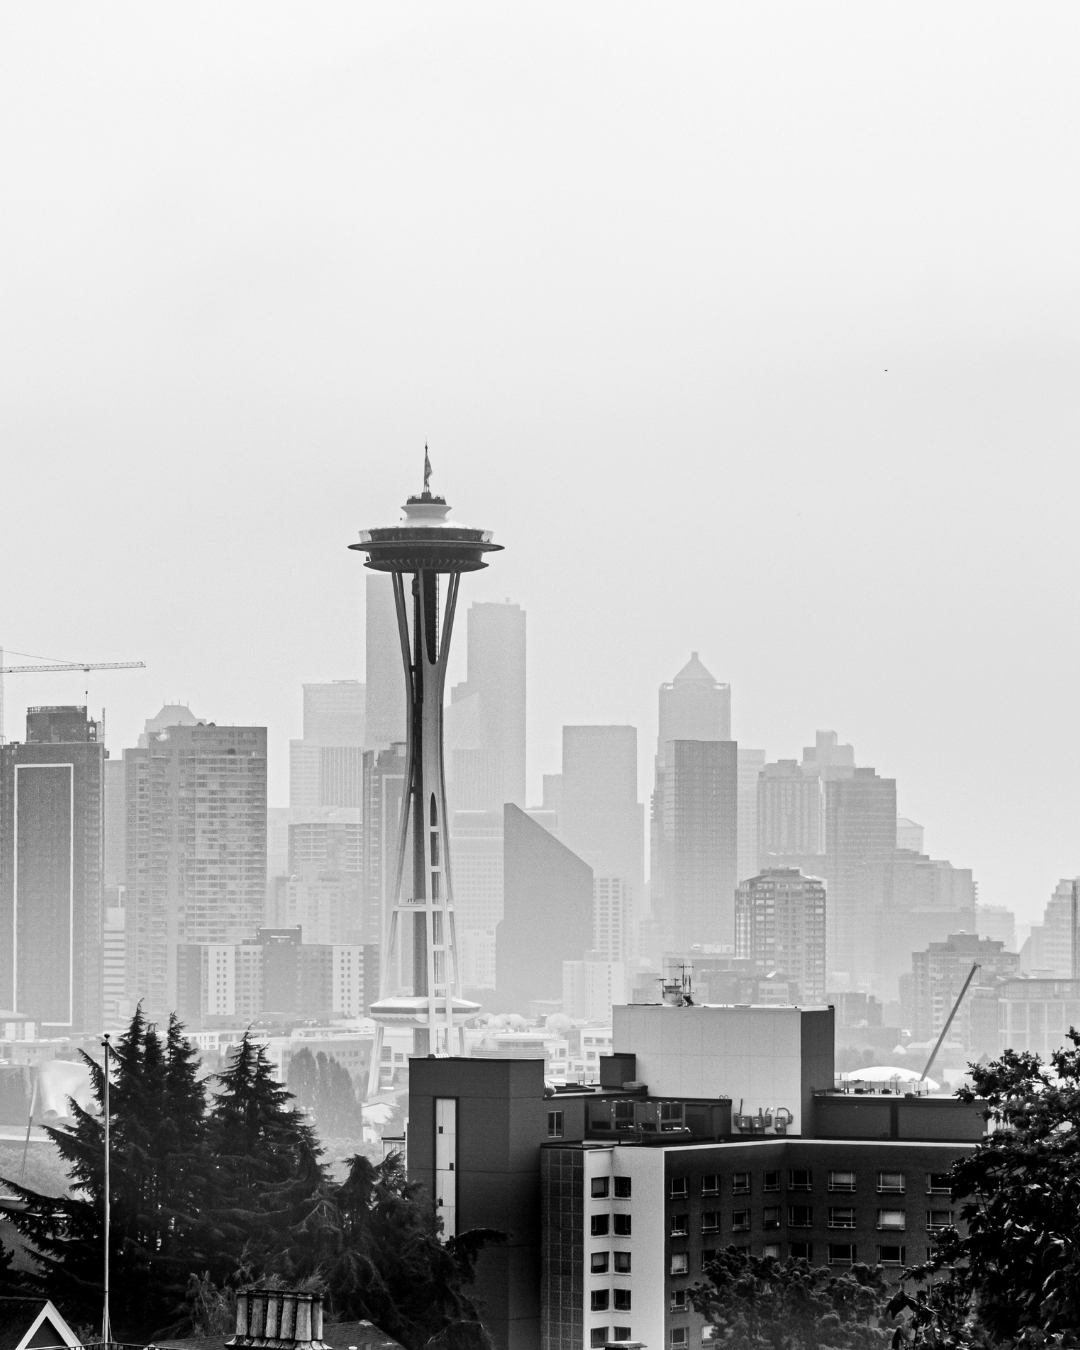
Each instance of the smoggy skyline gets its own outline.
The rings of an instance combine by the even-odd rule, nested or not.
[[[116,754],[169,699],[206,718],[270,728],[270,803],[287,801],[288,738],[300,735],[301,683],[363,676],[363,565],[347,548],[362,527],[390,523],[420,480],[424,440],[455,518],[492,530],[506,551],[462,586],[460,605],[508,597],[528,611],[529,796],[558,764],[563,724],[625,722],[638,726],[642,801],[650,789],[658,690],[696,649],[717,679],[731,683],[734,738],[788,759],[827,727],[898,787],[898,810],[925,825],[928,852],[974,870],[983,900],[1037,920],[1058,877],[1080,874],[1072,504],[1076,491],[1078,112],[1072,57],[1080,23],[1073,8],[914,4],[894,13],[857,6],[652,9],[635,5],[215,7],[9,7],[0,18],[0,107],[7,202],[0,225],[4,551],[0,585],[0,644],[10,650],[97,661],[144,659],[147,670],[90,676],[90,709],[107,708],[107,745]],[[27,704],[83,703],[81,674],[8,678],[6,733],[18,737]],[[449,682],[465,677],[460,633]]]

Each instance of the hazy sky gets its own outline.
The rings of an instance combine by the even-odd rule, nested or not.
[[[974,869],[984,899],[1036,918],[1058,876],[1080,874],[1080,639],[1076,625],[1080,224],[1080,9],[1068,4],[612,3],[55,3],[17,0],[0,9],[1,644],[45,656],[146,661],[147,671],[91,677],[90,704],[107,707],[109,748],[127,746],[166,697],[215,720],[270,726],[272,804],[287,801],[287,739],[300,734],[300,684],[362,673],[363,565],[346,547],[362,526],[394,520],[430,441],[435,480],[462,520],[493,529],[507,550],[463,586],[464,600],[512,597],[529,612],[530,782],[557,768],[562,723],[631,722],[639,727],[643,794],[650,783],[657,689],[695,650],[732,689],[736,738],[788,758],[828,727],[898,786],[900,810],[926,825],[929,852]],[[7,734],[17,735],[26,703],[82,701],[82,676],[8,677]]]

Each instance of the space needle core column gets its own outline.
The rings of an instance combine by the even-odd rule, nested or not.
[[[431,494],[429,483],[431,470],[425,449],[424,488],[405,502],[403,520],[396,525],[362,531],[359,542],[348,547],[367,553],[366,567],[391,573],[406,685],[407,728],[406,784],[399,832],[393,909],[384,928],[379,1001],[369,1010],[378,1025],[368,1090],[377,1090],[383,1026],[408,1024],[416,1029],[416,1053],[454,1054],[460,1025],[480,1008],[461,999],[455,934],[443,754],[443,713],[445,674],[461,573],[485,568],[484,554],[502,548],[492,542],[491,532],[464,527],[447,519],[450,510],[444,498]],[[413,995],[388,996],[402,921],[413,918]],[[440,577],[446,577],[445,598],[440,597]]]

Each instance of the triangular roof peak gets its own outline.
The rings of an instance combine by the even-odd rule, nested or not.
[[[698,652],[694,651],[688,663],[675,675],[673,683],[686,683],[690,682],[716,684],[715,678],[707,669],[700,660]]]

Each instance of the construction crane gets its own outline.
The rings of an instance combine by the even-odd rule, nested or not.
[[[69,672],[80,671],[87,673],[94,671],[145,668],[145,663],[140,661],[132,662],[93,663],[83,662],[51,662],[44,664],[3,666],[3,649],[0,647],[0,744],[5,743],[4,702],[4,686],[3,677],[8,674],[17,673]]]

